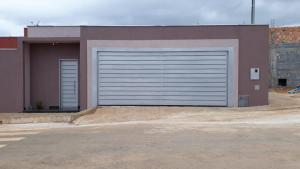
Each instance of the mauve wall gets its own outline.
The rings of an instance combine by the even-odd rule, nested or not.
[[[158,27],[112,27],[82,27],[81,34],[82,42],[86,42],[86,40],[169,40],[202,39],[239,39],[239,95],[249,95],[250,100],[248,105],[253,106],[265,105],[268,104],[268,52],[269,48],[268,43],[268,39],[269,29],[267,25],[246,25],[234,26],[226,25],[224,26],[186,26]],[[87,53],[86,45],[82,43],[81,52],[81,67],[82,69],[81,74],[87,75],[87,69],[86,65]],[[86,106],[87,100],[87,79],[81,79],[81,103]],[[259,67],[261,70],[261,78],[257,81],[250,81],[250,67]],[[254,91],[254,85],[260,85],[260,91]]]
[[[38,101],[42,101],[46,109],[50,106],[59,106],[59,59],[79,59],[79,54],[80,56],[79,49],[80,49],[79,44],[30,44],[30,78],[31,76],[30,85],[30,100],[31,106],[35,107]]]
[[[269,73],[269,66],[268,62],[269,50],[269,28],[266,26],[246,26],[241,28],[239,31],[240,46],[239,71],[239,95],[250,95],[250,106],[257,106],[264,105],[268,104],[268,99]],[[250,67],[256,67],[260,68],[260,80],[256,81],[250,80]],[[254,88],[255,85],[260,85],[260,90],[257,92]]]
[[[8,50],[0,49],[0,105],[0,113],[18,112],[22,112],[23,110],[23,74],[22,45],[21,40],[18,40],[18,48],[16,49],[12,49]],[[1,46],[9,47],[12,48],[13,46],[16,47],[16,44],[12,44],[8,46],[7,46],[8,44],[4,45]]]

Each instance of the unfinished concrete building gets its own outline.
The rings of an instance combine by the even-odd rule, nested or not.
[[[272,76],[270,80],[271,87],[294,87],[300,83],[300,27],[282,27],[278,28],[271,28],[270,31],[270,67]]]

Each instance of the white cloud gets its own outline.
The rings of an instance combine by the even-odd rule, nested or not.
[[[23,30],[24,26],[9,20],[6,20],[0,17],[0,34],[2,34],[2,36],[22,36],[23,34]]]
[[[0,3],[0,35],[23,35],[23,27],[30,24],[31,20],[35,22],[40,21],[40,25],[132,25],[150,25],[205,24],[235,24],[250,23],[250,18],[251,0],[208,0],[118,0],[25,0],[8,0]],[[300,7],[300,0],[256,0],[257,4],[257,23],[269,24],[271,19],[274,19],[278,25],[291,25],[300,23],[300,15],[297,14]]]

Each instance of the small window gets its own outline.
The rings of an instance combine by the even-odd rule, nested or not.
[[[278,86],[285,87],[287,86],[287,79],[278,79]]]

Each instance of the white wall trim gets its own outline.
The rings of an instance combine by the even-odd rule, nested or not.
[[[92,50],[91,67],[91,79],[88,78],[88,80],[91,84],[91,98],[88,98],[88,108],[98,107],[98,90],[97,86],[98,80],[98,53],[99,49],[97,48],[93,48]]]

